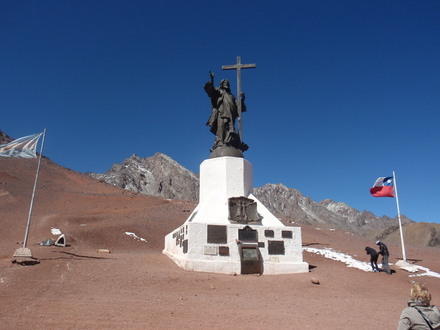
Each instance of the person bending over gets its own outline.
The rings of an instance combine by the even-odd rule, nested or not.
[[[366,250],[367,255],[370,255],[370,261],[373,272],[379,272],[379,269],[377,263],[378,258],[378,254],[375,249],[374,249],[370,247],[365,247],[365,252]]]

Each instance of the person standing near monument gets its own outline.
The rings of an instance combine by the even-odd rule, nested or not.
[[[367,255],[370,255],[370,261],[373,272],[379,272],[379,269],[377,263],[378,258],[378,254],[375,249],[374,249],[370,247],[365,247],[365,252],[366,250]]]
[[[440,329],[440,311],[436,306],[430,305],[431,295],[426,286],[420,283],[415,283],[410,290],[410,297],[408,301],[408,306],[402,312],[399,321],[398,330],[408,330],[412,329],[414,330],[418,329],[423,330],[436,329]]]
[[[382,267],[383,267],[385,272],[389,275],[391,275],[391,271],[388,263],[389,253],[387,246],[382,242],[381,241],[377,241],[376,244],[377,245],[379,246],[379,250],[378,254],[382,255]]]
[[[204,84],[204,89],[211,100],[212,112],[206,124],[210,129],[211,132],[217,136],[211,151],[217,148],[217,147],[226,146],[234,147],[243,151],[247,150],[247,145],[243,144],[235,129],[235,121],[238,116],[237,103],[233,94],[231,93],[229,81],[225,79],[221,80],[220,84],[218,88],[214,87],[214,74],[210,71],[210,81]],[[243,92],[241,95],[242,108],[242,112],[247,111],[244,102],[245,97]]]

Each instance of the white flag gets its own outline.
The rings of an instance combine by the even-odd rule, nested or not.
[[[28,136],[17,139],[9,143],[0,145],[0,156],[5,157],[13,157],[32,158],[36,158],[36,149],[39,139],[43,133],[39,133],[32,135]]]

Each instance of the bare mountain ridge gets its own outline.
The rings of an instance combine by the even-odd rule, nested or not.
[[[368,238],[387,240],[399,244],[400,237],[397,219],[385,216],[379,217],[368,211],[359,211],[342,202],[336,202],[330,199],[317,202],[308,197],[302,195],[298,190],[286,187],[282,184],[266,184],[264,187],[254,188],[254,195],[276,215],[287,224],[310,225],[318,227],[344,230],[349,232],[356,233]],[[166,155],[158,152],[153,157],[143,158],[133,155],[121,164],[116,164],[105,174],[86,173],[92,177],[97,178],[101,181],[134,192],[171,199],[179,199],[197,202],[199,189],[199,180],[197,175],[188,170]],[[414,245],[432,247],[440,246],[440,224],[430,223],[415,223],[403,215],[405,243]],[[14,140],[0,129],[0,145]]]
[[[303,196],[298,190],[284,186],[283,184],[266,184],[265,186],[253,189],[255,196],[275,214],[286,219],[291,223],[312,225],[343,230],[367,236],[375,237],[384,230],[392,226],[397,223],[397,219],[385,216],[379,217],[368,211],[359,211],[342,202],[336,202],[330,199],[326,199],[320,202],[316,202],[309,197]],[[404,216],[401,217],[403,223],[412,223],[412,221]]]
[[[168,156],[162,153],[156,153],[153,157],[141,158],[134,154],[130,157],[126,159],[120,164],[114,164],[110,170],[104,174],[88,173],[87,174],[99,180],[127,190],[139,193],[171,199],[182,199],[190,201],[198,201],[199,179],[197,175],[191,171],[185,168]]]
[[[379,217],[368,211],[359,211],[342,202],[336,202],[330,199],[317,202],[305,196],[299,191],[281,184],[267,184],[261,187],[254,188],[254,195],[273,213],[288,224],[311,225],[318,227],[343,230],[374,239],[384,239],[398,231],[397,219],[384,216]],[[87,173],[89,175],[102,181],[134,192],[166,198],[186,200],[194,202],[198,202],[199,180],[197,175],[182,166],[165,154],[157,153],[153,157],[143,158],[133,155],[125,160],[120,164],[114,164],[108,172],[103,174]],[[418,241],[425,246],[438,246],[440,239],[440,228],[436,228],[436,224],[429,224],[425,234],[415,234],[411,236],[419,237],[430,236],[428,240]],[[415,222],[402,215],[402,223],[408,225]],[[422,229],[417,228],[417,232]]]

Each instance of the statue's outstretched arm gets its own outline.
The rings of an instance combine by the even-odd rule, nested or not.
[[[204,88],[206,92],[210,97],[214,95],[215,88],[214,85],[214,73],[210,71],[209,70],[210,81],[206,82],[204,86]]]

